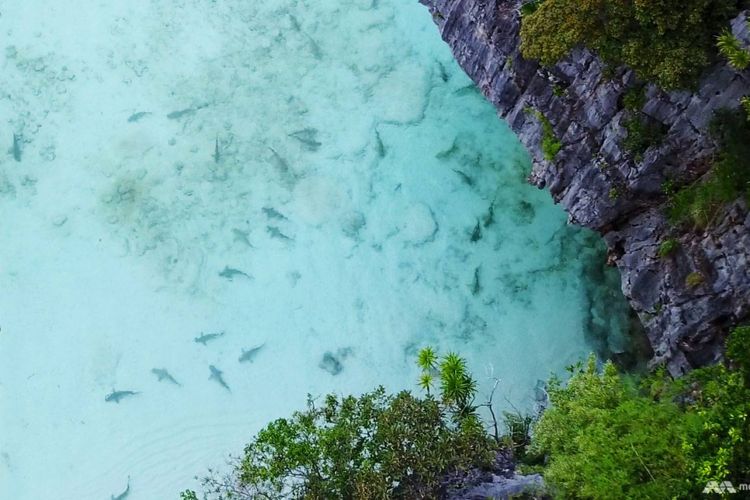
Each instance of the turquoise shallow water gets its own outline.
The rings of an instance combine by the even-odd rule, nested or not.
[[[388,1],[229,1],[189,0],[117,2],[31,0],[4,5],[0,113],[9,150],[0,161],[0,486],[0,499],[102,499],[123,490],[130,476],[130,500],[173,498],[208,466],[219,466],[266,422],[303,405],[306,394],[362,392],[382,383],[389,389],[415,388],[414,353],[425,344],[462,353],[486,390],[489,376],[501,377],[500,398],[521,407],[532,405],[534,384],[597,347],[621,350],[616,334],[625,322],[625,308],[612,273],[592,280],[590,264],[603,250],[594,236],[566,226],[564,214],[543,193],[524,184],[529,161],[514,137],[455,64],[426,11],[415,3]],[[113,389],[139,392],[116,403],[104,399]],[[229,391],[209,377],[211,365],[221,370]],[[166,369],[180,385],[157,379],[153,369]],[[203,345],[193,340],[202,333],[225,333]],[[260,346],[251,360],[239,362],[242,352]],[[615,332],[607,341],[600,331]]]

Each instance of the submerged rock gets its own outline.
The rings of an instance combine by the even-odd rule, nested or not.
[[[696,92],[665,92],[652,85],[647,87],[644,112],[662,125],[667,132],[661,144],[647,150],[641,158],[635,158],[620,145],[627,133],[622,125],[627,113],[621,103],[625,92],[637,82],[632,71],[622,68],[605,78],[606,65],[588,50],[579,49],[553,67],[545,68],[520,56],[520,0],[419,0],[429,7],[444,39],[452,49],[457,60],[514,131],[533,157],[533,170],[528,180],[540,188],[547,188],[555,200],[567,211],[571,222],[596,230],[603,236],[609,248],[609,262],[619,267],[623,291],[644,326],[653,351],[653,362],[665,362],[672,374],[678,375],[693,367],[713,362],[721,357],[722,340],[730,327],[750,319],[750,271],[750,220],[745,202],[741,200],[730,206],[713,226],[703,234],[674,229],[666,222],[662,184],[669,179],[678,179],[686,185],[706,174],[717,148],[706,129],[716,109],[739,107],[739,98],[750,93],[750,72],[737,72],[724,63],[709,69]],[[548,119],[563,147],[552,162],[545,159],[541,149],[542,123],[526,109],[532,107]],[[660,243],[676,236],[682,243],[678,257],[663,260],[657,255]],[[732,22],[734,32],[745,45],[750,44],[745,12]],[[699,288],[685,287],[685,277],[698,271],[705,279]],[[591,322],[600,321],[601,315],[594,310]]]
[[[342,348],[333,353],[329,351],[324,354],[320,363],[319,362],[319,367],[334,376],[339,374],[343,369],[342,361],[346,359],[352,352],[352,348]]]

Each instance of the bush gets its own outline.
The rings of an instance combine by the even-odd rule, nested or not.
[[[730,334],[726,349],[727,363],[692,371],[677,386],[681,394],[690,394],[685,416],[694,418],[693,424],[689,427],[683,448],[690,458],[690,476],[694,493],[698,494],[708,481],[731,481],[736,485],[750,482],[750,327],[738,327]]]
[[[557,138],[550,120],[539,111],[532,108],[527,108],[526,111],[532,113],[540,122],[542,126],[542,130],[541,147],[544,157],[548,161],[553,161],[561,149],[562,145],[561,141]]]
[[[719,146],[718,156],[706,178],[675,192],[670,196],[668,208],[669,219],[675,224],[689,222],[698,227],[703,228],[712,224],[720,213],[723,206],[750,192],[750,123],[741,109],[731,111],[727,110],[718,112],[711,125],[711,131]]]
[[[747,120],[750,121],[750,96],[745,96],[740,99],[740,101],[741,105],[746,115]]]
[[[552,405],[535,425],[530,453],[547,454],[545,479],[558,498],[700,498],[708,481],[750,483],[750,327],[738,327],[730,335],[726,349],[727,363],[692,371],[682,379],[671,380],[662,368],[639,381],[620,375],[612,364],[608,363],[599,371],[592,356],[585,368],[577,368],[566,386],[553,379],[549,392]]]
[[[532,14],[537,10],[539,6],[544,0],[532,0],[526,2],[521,5],[520,10],[522,16],[526,16]]]
[[[585,46],[597,53],[607,64],[615,66],[626,64],[635,70],[639,78],[656,83],[666,89],[691,87],[702,72],[711,62],[716,52],[714,37],[739,10],[736,2],[724,0],[636,0],[627,2],[614,0],[547,0],[522,18],[521,49],[525,58],[538,59],[544,65],[553,65],[577,46]]]
[[[640,395],[636,386],[618,374],[613,364],[607,363],[600,374],[592,355],[586,367],[577,371],[564,388],[558,380],[552,380],[549,391],[552,407],[543,414],[533,431],[532,453],[544,453],[550,457],[544,476],[558,498],[666,498],[683,497],[687,490],[684,479],[688,471],[687,456],[680,450],[685,427],[678,408],[674,403],[655,403],[651,398]]]
[[[305,411],[295,412],[291,418],[278,419],[267,426],[245,447],[243,457],[235,463],[233,471],[226,477],[209,476],[202,481],[207,494],[219,499],[307,499],[311,500],[362,499],[424,499],[440,497],[445,475],[475,467],[488,467],[494,457],[497,446],[476,415],[473,403],[476,387],[463,359],[452,352],[439,359],[433,350],[428,348],[419,353],[419,364],[424,372],[421,383],[429,393],[423,400],[405,391],[389,396],[382,387],[359,397],[328,395],[321,407],[310,397]],[[435,375],[440,389],[437,399],[429,395]],[[185,500],[194,500],[195,492],[185,491],[182,495]]]
[[[685,278],[685,283],[686,287],[691,288],[695,288],[699,286],[704,283],[705,279],[703,275],[699,272],[692,272]]]
[[[720,52],[727,60],[730,65],[737,70],[746,70],[750,65],[750,51],[743,48],[740,42],[732,33],[728,28],[725,28],[717,38],[717,46]]]
[[[627,132],[627,136],[622,143],[624,149],[633,156],[637,161],[641,161],[644,153],[648,148],[660,144],[665,134],[664,126],[661,124],[649,119],[640,113],[638,113],[634,116],[627,119],[622,123]]]
[[[659,247],[658,252],[659,257],[664,258],[669,256],[676,252],[679,247],[679,241],[674,238],[669,238],[661,243]]]
[[[627,90],[623,96],[623,107],[627,110],[634,112],[640,112],[644,106],[646,102],[645,88],[642,86],[636,86],[638,87],[633,87]]]

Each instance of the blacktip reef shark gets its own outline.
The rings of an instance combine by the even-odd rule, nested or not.
[[[172,383],[178,386],[182,385],[165,369],[154,368],[150,371],[157,376],[159,382],[163,381],[167,381]]]
[[[194,337],[194,342],[203,344],[204,346],[207,345],[207,342],[214,340],[224,335],[226,333],[222,330],[221,332],[205,334],[204,335],[201,331],[201,335],[195,338]]]
[[[217,135],[215,142],[215,150],[213,156],[214,161],[217,165],[219,163],[221,158],[219,144],[218,136]]]
[[[144,111],[140,111],[142,112],[137,112],[132,114],[128,117],[127,122],[132,123],[134,123],[151,114],[150,112]]]
[[[231,281],[238,276],[244,277],[250,280],[254,280],[252,276],[238,269],[232,268],[226,266],[222,271],[218,273],[220,277],[227,279]]]
[[[211,374],[208,380],[216,380],[220,385],[226,389],[231,392],[230,388],[226,383],[223,378],[223,372],[217,368],[213,365],[210,365],[209,367]]]
[[[21,145],[22,141],[22,137],[18,134],[13,133],[13,137],[12,154],[15,161],[20,162],[22,158],[22,147]]]
[[[114,390],[113,388],[112,392],[105,396],[105,402],[114,402],[119,404],[120,401],[125,398],[139,394],[139,392],[132,391],[126,390],[122,391]]]
[[[289,136],[295,139],[308,149],[314,151],[318,149],[323,144],[317,140],[317,129],[311,128],[306,128],[289,134]]]
[[[272,238],[274,238],[286,241],[293,241],[293,238],[290,237],[281,232],[279,228],[274,226],[267,226],[267,231]]]
[[[129,496],[130,490],[130,476],[128,476],[127,484],[125,490],[121,493],[118,495],[111,495],[111,500],[124,500]]]
[[[258,353],[262,350],[265,345],[265,343],[259,345],[248,350],[242,349],[242,353],[238,360],[240,363],[247,362],[253,362]]]

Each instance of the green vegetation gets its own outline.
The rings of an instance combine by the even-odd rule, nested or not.
[[[620,374],[611,363],[606,363],[600,373],[592,356],[585,368],[577,368],[566,386],[556,379],[551,382],[549,392],[552,405],[535,425],[531,453],[547,457],[544,475],[556,498],[698,498],[708,481],[732,481],[736,484],[750,481],[750,327],[734,329],[727,347],[728,364],[696,370],[675,382],[661,369],[641,381]]]
[[[591,499],[624,498],[700,498],[708,481],[750,483],[750,327],[738,327],[731,333],[726,346],[727,363],[696,370],[674,381],[662,367],[644,377],[622,375],[610,361],[598,368],[595,358],[569,367],[572,376],[566,384],[553,376],[548,387],[551,405],[536,422],[519,414],[505,414],[506,437],[493,439],[479,421],[475,410],[481,406],[492,407],[492,401],[475,406],[476,385],[462,358],[452,353],[441,357],[431,348],[420,351],[417,362],[422,371],[420,383],[428,395],[422,399],[405,392],[390,396],[381,388],[358,397],[328,396],[320,407],[310,398],[306,410],[267,425],[247,446],[229,476],[204,478],[205,498],[224,499],[418,499],[439,498],[445,474],[489,465],[500,443],[513,449],[516,457],[525,461],[523,468],[542,472],[552,497]],[[198,500],[197,493],[187,490],[181,494],[181,500]]]
[[[715,37],[739,9],[736,2],[724,0],[636,0],[627,2],[616,0],[548,0],[525,10],[522,20],[522,53],[526,58],[539,60],[542,64],[553,65],[577,46],[585,46],[597,53],[610,66],[629,65],[641,79],[653,82],[666,89],[691,87],[716,54]]]
[[[623,107],[627,112],[627,116],[622,123],[628,134],[622,143],[623,148],[634,157],[636,161],[641,161],[644,153],[650,147],[655,146],[661,143],[666,132],[665,127],[661,124],[645,115],[642,110],[646,102],[645,87],[641,85],[629,88],[624,94],[622,100]]]
[[[548,161],[553,161],[562,147],[562,143],[555,134],[554,129],[549,119],[538,110],[529,107],[525,109],[527,113],[531,113],[539,120],[542,125],[542,134],[541,147],[544,157]]]
[[[451,352],[440,359],[431,348],[419,353],[418,363],[424,372],[420,383],[428,392],[427,398],[417,398],[407,391],[389,396],[382,387],[359,397],[328,395],[320,406],[310,397],[305,411],[297,412],[289,419],[279,419],[265,427],[245,448],[244,453],[228,477],[207,477],[203,481],[205,491],[217,499],[239,498],[332,500],[339,499],[435,498],[446,474],[471,468],[489,466],[498,445],[488,434],[476,414],[473,402],[477,385],[467,370],[465,360]],[[184,491],[182,500],[194,500],[195,492]],[[430,395],[434,383],[439,388],[438,398]]]
[[[544,0],[531,0],[523,3],[520,9],[521,15],[525,16],[533,14],[538,8]]]
[[[742,107],[745,112],[748,121],[750,121],[750,96],[745,96],[740,99],[740,102]]]
[[[622,143],[623,147],[628,153],[632,154],[637,161],[641,161],[646,150],[651,147],[660,144],[665,134],[664,128],[662,124],[649,119],[641,113],[638,113],[633,116],[624,120],[623,125],[627,132],[627,136]]]
[[[732,33],[728,28],[725,28],[717,38],[717,46],[720,52],[727,60],[732,67],[737,70],[746,70],[750,65],[750,51],[742,47],[741,43]]]
[[[668,257],[676,252],[680,245],[679,241],[674,238],[669,238],[661,243],[657,252],[660,258],[664,258]]]
[[[695,288],[704,283],[705,279],[701,273],[696,271],[697,272],[692,272],[686,277],[685,282],[686,287],[691,288]]]
[[[704,228],[710,226],[721,212],[724,205],[750,193],[750,123],[742,109],[731,111],[725,110],[718,113],[712,123],[711,132],[719,146],[719,154],[706,178],[674,192],[670,196],[668,217],[674,223],[692,223],[695,227]]]
[[[627,110],[634,112],[640,112],[644,106],[646,102],[645,87],[641,86],[637,86],[629,89],[623,94],[623,107]]]

